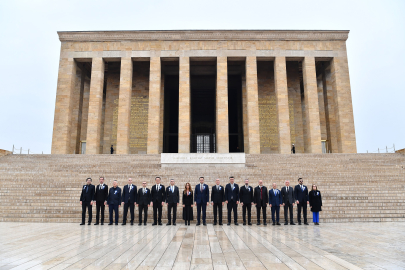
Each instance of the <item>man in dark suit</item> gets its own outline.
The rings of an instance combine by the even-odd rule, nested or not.
[[[171,212],[173,208],[173,225],[176,226],[177,207],[179,203],[179,190],[177,186],[175,186],[175,182],[174,179],[170,179],[170,185],[166,190],[166,201],[168,208],[168,221],[167,226],[171,225]]]
[[[87,207],[89,215],[88,221],[88,225],[92,224],[91,223],[92,217],[92,208],[94,197],[95,191],[95,187],[91,184],[92,180],[91,178],[87,178],[86,181],[86,185],[83,185],[83,186],[80,198],[80,203],[82,206],[82,221],[80,225],[85,225],[85,221],[86,209]]]
[[[294,191],[295,200],[297,205],[297,216],[298,224],[301,225],[301,208],[303,209],[304,225],[309,225],[307,221],[307,204],[309,204],[308,190],[307,186],[303,185],[303,179],[299,177],[298,182],[299,184],[295,186]]]
[[[283,225],[288,225],[288,210],[290,213],[290,223],[291,225],[295,225],[295,223],[293,221],[293,216],[294,196],[294,192],[293,188],[288,185],[290,185],[289,180],[287,180],[285,181],[285,185],[281,190],[281,194],[284,208],[284,212],[285,224]]]
[[[119,208],[121,205],[122,195],[121,188],[118,187],[118,183],[116,179],[113,182],[113,187],[110,188],[109,193],[107,200],[107,204],[109,208],[109,215],[110,223],[107,225],[112,225],[113,223],[113,215],[115,212],[115,225],[118,225],[119,213]]]
[[[280,207],[282,204],[282,199],[280,190],[277,189],[277,187],[276,183],[273,183],[273,188],[269,190],[269,204],[271,208],[272,218],[273,226],[277,224],[277,225],[281,225],[279,222],[279,213]],[[276,219],[275,217],[276,214]]]
[[[263,225],[267,226],[267,215],[266,211],[268,202],[268,196],[267,187],[263,186],[263,181],[259,179],[259,185],[255,188],[254,193],[254,202],[256,206],[257,210],[257,225],[260,225],[260,212],[262,209],[263,215]]]
[[[97,185],[95,192],[96,213],[96,223],[93,225],[99,225],[100,217],[100,211],[101,213],[101,225],[105,224],[104,223],[105,203],[106,205],[108,194],[108,185],[104,184],[104,177],[100,177],[99,180],[100,185]]]
[[[224,187],[220,185],[220,179],[216,179],[216,183],[217,184],[212,187],[211,198],[211,204],[213,205],[214,225],[218,224],[217,223],[217,213],[219,216],[219,225],[222,225],[222,207],[224,204],[225,200],[224,191]]]
[[[133,225],[134,219],[134,214],[135,206],[137,199],[137,186],[132,184],[132,180],[130,177],[128,180],[128,184],[123,187],[122,202],[124,206],[123,218],[123,222],[122,225],[126,225],[127,218],[128,208],[130,208],[131,221],[131,225]]]
[[[147,213],[149,205],[150,205],[151,201],[151,193],[149,189],[147,188],[146,187],[146,181],[143,181],[142,184],[142,188],[138,189],[137,203],[139,214],[139,222],[138,226],[141,226],[142,224],[142,211],[144,214],[144,224],[146,227],[147,223],[147,217],[148,213]]]
[[[237,217],[237,207],[239,203],[239,186],[235,183],[234,182],[234,178],[232,175],[229,179],[230,183],[227,184],[225,188],[225,202],[227,203],[228,213],[228,224],[226,225],[230,226],[231,222],[231,213],[233,210],[234,216],[234,224],[238,226]]]
[[[248,217],[248,225],[252,225],[251,220],[251,207],[254,203],[253,187],[249,186],[249,180],[245,178],[245,185],[243,185],[240,189],[240,202],[242,206],[243,210],[243,225],[246,225],[246,211],[247,209]]]
[[[164,185],[160,185],[161,179],[160,177],[155,177],[155,179],[156,185],[152,186],[151,192],[152,200],[151,204],[153,207],[153,211],[154,223],[151,225],[154,226],[158,224],[161,226],[162,224],[161,220],[162,214],[162,207],[164,204],[166,196],[165,188]]]
[[[202,215],[203,225],[206,226],[206,207],[209,203],[209,189],[208,185],[204,184],[204,177],[199,177],[200,184],[196,185],[195,190],[194,202],[197,207],[197,224],[195,225],[199,226],[200,224],[201,211],[202,209]]]

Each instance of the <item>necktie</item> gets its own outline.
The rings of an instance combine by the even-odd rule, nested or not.
[[[88,191],[88,184],[86,187],[86,194]]]
[[[260,194],[261,201],[263,199],[262,188],[261,186],[260,188],[261,196]]]
[[[146,190],[147,189],[143,188],[143,192],[145,195]]]
[[[288,185],[287,188],[287,194],[289,190],[289,189]]]
[[[99,188],[100,191],[102,189],[102,185],[100,185]]]
[[[304,192],[304,188],[303,185],[301,185],[301,188]]]
[[[202,184],[200,184],[200,189],[201,193],[203,189],[202,187]]]
[[[172,189],[171,187],[172,190],[172,193],[174,193],[174,187],[172,185]]]

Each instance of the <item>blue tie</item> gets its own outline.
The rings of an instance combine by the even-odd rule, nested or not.
[[[88,191],[88,185],[86,185],[86,194]]]

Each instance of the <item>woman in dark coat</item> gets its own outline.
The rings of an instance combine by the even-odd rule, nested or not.
[[[319,225],[319,212],[323,210],[321,209],[322,205],[322,202],[321,193],[322,192],[318,191],[317,186],[313,184],[312,186],[312,190],[309,193],[309,202],[311,210],[313,213],[313,219],[314,225]]]
[[[183,203],[183,220],[185,220],[185,225],[190,225],[190,220],[193,220],[193,192],[190,184],[188,183],[186,183],[185,188],[183,192],[182,205]]]

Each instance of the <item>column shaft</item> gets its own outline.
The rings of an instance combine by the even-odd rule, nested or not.
[[[229,133],[228,110],[228,87],[227,64],[227,57],[217,57],[217,78],[216,101],[216,148],[217,146],[216,153],[229,153]]]
[[[189,57],[180,57],[179,62],[179,116],[179,121],[178,144],[178,153],[190,153],[190,143],[191,131],[190,124],[191,126],[190,115],[191,111],[190,102],[190,61]]]
[[[317,89],[317,84],[315,62],[315,57],[305,57],[302,66],[303,74],[304,90],[305,116],[307,129],[306,127],[307,134],[306,137],[306,152],[311,153],[322,153],[321,138],[321,134],[319,112],[318,94]]]
[[[87,129],[86,150],[86,154],[100,154],[101,131],[103,95],[104,79],[104,74],[105,66],[104,62],[102,58],[93,58],[92,61],[91,79],[90,86],[89,111]]]
[[[331,72],[330,67],[323,70],[323,88],[325,109],[326,125],[328,142],[329,146],[329,150],[333,153],[338,153],[339,151],[337,141],[336,123],[335,112],[335,103],[333,95],[333,90],[331,78]]]
[[[133,69],[133,65],[131,57],[126,57],[121,59],[120,79],[119,94],[118,112],[117,133],[117,154],[130,154],[129,148],[130,128],[131,99],[132,95],[132,85]]]
[[[331,66],[332,82],[335,104],[336,126],[338,147],[339,153],[357,153],[355,134],[352,101],[348,66],[347,57],[335,57],[332,61]]]
[[[61,58],[60,60],[58,76],[57,91],[55,107],[55,111],[52,144],[52,154],[70,154],[71,144],[70,140],[71,134],[72,111],[73,95],[76,83],[76,74],[77,66],[73,58]]]
[[[274,64],[275,84],[275,88],[277,108],[278,131],[279,151],[280,154],[291,154],[291,144],[290,127],[289,110],[288,95],[287,80],[286,65],[286,61],[285,57],[276,57]]]
[[[150,60],[149,95],[148,121],[148,131],[147,150],[147,154],[159,154],[159,141],[161,137],[159,134],[160,120],[161,90],[161,64],[160,57],[151,57]]]
[[[260,144],[259,121],[258,93],[257,70],[257,62],[255,56],[247,56],[246,59],[246,86],[247,108],[247,118],[248,134],[249,138],[248,142],[249,148],[249,154],[260,154]]]

